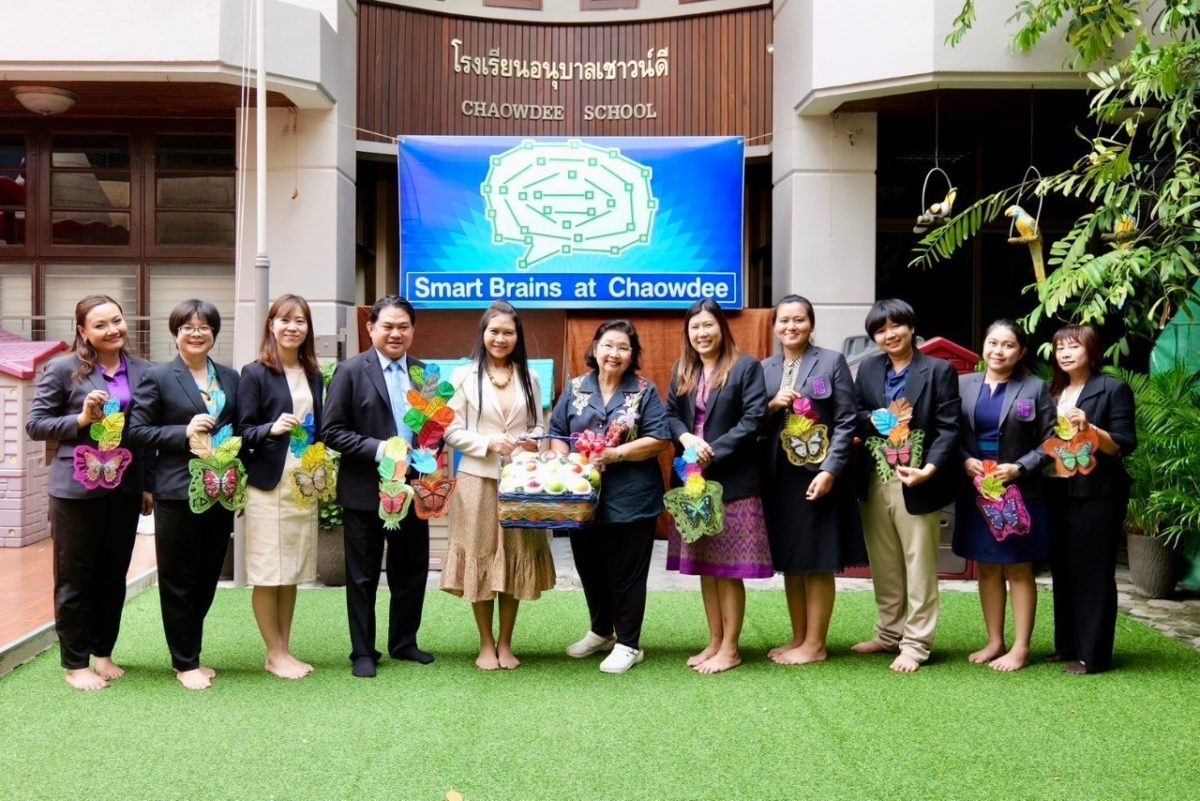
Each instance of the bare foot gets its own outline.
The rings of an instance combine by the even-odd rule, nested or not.
[[[700,652],[694,655],[687,660],[688,667],[696,668],[701,664],[709,659],[716,654],[719,649],[719,643],[710,643],[707,647]]]
[[[803,638],[795,638],[782,645],[768,650],[768,657],[778,662],[777,657],[783,653],[800,647],[803,643]]]
[[[483,647],[474,663],[481,669],[487,671],[494,671],[500,668],[500,662],[494,647]]]
[[[871,640],[865,641],[852,646],[851,651],[857,654],[873,654],[889,652],[893,652],[894,649],[889,648],[881,643],[877,640]]]
[[[266,671],[278,677],[289,680],[297,680],[303,678],[309,674],[293,659],[287,654],[279,654],[277,655],[269,655],[264,666]]]
[[[1066,662],[1064,666],[1064,672],[1073,675],[1085,675],[1087,672],[1086,664],[1081,661],[1076,660]]]
[[[695,667],[696,672],[706,675],[716,674],[730,670],[741,664],[740,653],[736,652],[730,654],[719,651],[708,659]]]
[[[208,667],[204,666],[200,666],[198,669],[200,673],[204,675],[207,678],[211,679],[215,677],[216,673],[215,669]]]
[[[899,654],[893,661],[890,666],[891,671],[902,673],[915,673],[920,667],[920,663],[911,657],[904,654]]]
[[[186,688],[190,690],[203,690],[211,688],[211,677],[207,675],[203,672],[203,668],[185,671],[176,671],[177,680]]]
[[[125,675],[125,671],[119,666],[109,657],[95,657],[93,671],[104,680],[109,681],[121,678]]]
[[[1000,672],[1015,672],[1027,666],[1029,662],[1029,649],[1025,648],[1019,649],[1015,647],[1004,655],[990,662],[989,666],[993,669]]]
[[[499,666],[506,670],[516,669],[521,664],[519,659],[512,653],[511,646],[499,645],[497,649],[497,654],[499,661]]]
[[[824,647],[816,648],[800,646],[784,651],[772,658],[778,665],[796,666],[826,661],[828,653]]]
[[[87,692],[99,690],[109,687],[108,682],[102,677],[89,668],[70,669],[65,672],[65,681],[71,686],[78,690]]]
[[[314,670],[314,666],[298,659],[288,652],[287,657],[298,669],[302,670],[305,676],[311,674]]]
[[[1066,661],[1069,661],[1064,655],[1056,651],[1044,657],[1043,661],[1047,663],[1058,663]]]
[[[989,642],[985,647],[970,654],[967,660],[973,664],[989,664],[1005,653],[1004,642],[995,643]]]

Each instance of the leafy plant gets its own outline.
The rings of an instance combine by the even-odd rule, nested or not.
[[[1136,407],[1135,416],[1139,447],[1126,458],[1125,465],[1133,480],[1127,522],[1132,532],[1161,537],[1174,548],[1200,535],[1200,372],[1193,372],[1181,363],[1171,369],[1154,375],[1115,370],[1109,371],[1128,384],[1134,393]]]
[[[336,500],[321,502],[318,508],[318,527],[323,530],[334,530],[343,526],[343,510],[341,506]],[[338,366],[337,362],[332,361],[321,364],[321,369],[324,387],[327,389]],[[328,452],[334,464],[335,470],[340,467],[340,453],[329,448]]]
[[[1031,331],[1046,317],[1099,325],[1118,318],[1125,326],[1105,355],[1116,360],[1130,353],[1130,338],[1153,339],[1178,309],[1190,309],[1190,301],[1200,299],[1200,269],[1194,257],[1200,243],[1200,143],[1197,126],[1200,115],[1200,1],[1191,0],[1021,0],[1011,20],[1021,23],[1012,43],[1019,52],[1028,52],[1063,21],[1071,52],[1065,66],[1070,69],[1096,68],[1086,75],[1095,88],[1089,112],[1100,132],[1081,136],[1086,150],[1070,169],[1037,182],[1002,189],[972,204],[918,242],[910,267],[928,267],[947,258],[1018,199],[1029,194],[1084,198],[1095,207],[1079,217],[1064,238],[1050,244],[1047,265],[1053,269],[1044,283],[1035,284],[1036,304],[1022,323]],[[975,2],[966,0],[946,41],[951,47],[961,41],[975,20]],[[1132,46],[1124,56],[1116,50],[1132,37]],[[1159,9],[1147,25],[1152,4]]]

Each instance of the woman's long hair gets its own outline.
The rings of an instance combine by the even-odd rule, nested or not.
[[[499,300],[492,303],[481,317],[476,340],[471,357],[476,366],[477,388],[477,396],[480,400],[480,408],[477,413],[477,426],[482,413],[482,388],[488,355],[484,340],[484,336],[492,319],[498,316],[507,316],[512,319],[516,334],[516,342],[509,356],[510,364],[523,389],[526,401],[526,409],[529,428],[536,427],[539,421],[540,398],[534,397],[530,375],[525,337],[521,317],[515,308],[506,301]]]
[[[312,317],[308,303],[303,297],[293,294],[283,294],[272,303],[265,321],[258,362],[276,374],[283,374],[283,367],[273,329],[273,321],[279,317],[301,312],[308,324],[306,336],[298,348],[298,359],[309,379],[315,376],[321,371],[315,352]]]
[[[1070,377],[1059,367],[1055,352],[1060,343],[1074,341],[1083,346],[1088,358],[1089,368],[1092,373],[1098,372],[1103,365],[1103,347],[1097,330],[1090,325],[1067,325],[1057,330],[1053,336],[1051,354],[1052,380],[1050,386],[1050,394],[1057,399],[1070,383]]]
[[[72,379],[77,381],[93,374],[98,357],[96,350],[83,334],[87,316],[94,309],[102,305],[111,304],[116,306],[123,313],[123,309],[117,301],[108,295],[97,294],[86,296],[78,302],[75,308],[75,319],[76,327],[73,345],[74,351],[80,362],[80,366],[72,375]],[[121,352],[123,357],[127,351],[124,346]]]
[[[709,383],[709,390],[723,387],[735,363],[740,355],[733,338],[728,322],[719,305],[711,299],[703,299],[692,305],[685,314],[682,341],[681,355],[676,367],[676,394],[681,395],[691,394],[697,387],[704,368],[699,354],[691,345],[688,328],[691,319],[703,312],[708,312],[714,316],[718,324],[721,335],[720,351],[714,371]]]
[[[1007,330],[1012,333],[1022,353],[1012,370],[1011,377],[1018,380],[1022,379],[1030,373],[1027,362],[1028,354],[1028,338],[1024,330],[1013,320],[1005,318],[999,318],[992,322],[985,331],[985,341],[995,329],[1000,328]]]

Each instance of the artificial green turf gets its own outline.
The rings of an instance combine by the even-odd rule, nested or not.
[[[743,645],[747,664],[725,675],[699,677],[682,664],[706,639],[700,601],[695,593],[652,593],[643,641],[648,661],[623,677],[599,674],[596,659],[572,661],[561,650],[587,627],[582,594],[554,592],[522,607],[515,648],[525,664],[517,671],[485,673],[474,668],[475,634],[467,604],[438,592],[428,598],[420,643],[438,654],[432,667],[384,660],[374,681],[350,677],[342,592],[319,590],[301,592],[294,641],[296,653],[318,666],[311,678],[288,683],[266,675],[246,590],[221,590],[208,620],[205,661],[220,670],[212,691],[190,694],[175,682],[168,668],[156,597],[151,591],[130,602],[116,656],[129,674],[106,691],[84,695],[65,686],[54,650],[0,680],[0,799],[440,799],[453,787],[471,801],[494,799],[1189,798],[1200,784],[1196,721],[1200,710],[1200,655],[1125,617],[1119,623],[1116,671],[1098,676],[1067,677],[1055,666],[1040,664],[1010,676],[966,663],[966,654],[980,643],[981,619],[975,594],[944,593],[935,659],[915,676],[892,675],[885,657],[848,656],[847,646],[869,634],[874,604],[866,592],[839,595],[827,664],[785,669],[766,661],[764,651],[788,635],[781,592],[751,592]],[[1035,649],[1049,651],[1049,596],[1043,595]]]

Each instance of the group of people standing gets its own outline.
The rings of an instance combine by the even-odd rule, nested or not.
[[[1012,323],[998,320],[985,334],[984,371],[959,378],[950,365],[915,348],[915,314],[903,300],[880,300],[867,314],[866,329],[881,351],[861,361],[855,378],[841,355],[813,344],[814,310],[806,299],[790,294],[775,306],[772,323],[781,352],[761,362],[738,351],[726,317],[714,301],[697,301],[684,316],[681,350],[665,399],[639,372],[642,350],[635,325],[622,319],[600,324],[585,355],[588,372],[569,378],[544,429],[537,375],[530,369],[521,315],[502,300],[483,312],[470,361],[455,371],[445,442],[461,455],[449,512],[449,547],[440,587],[470,602],[479,637],[479,669],[516,669],[513,635],[521,600],[534,600],[556,583],[548,532],[499,527],[496,492],[502,466],[518,449],[568,451],[583,432],[605,443],[589,457],[604,473],[596,515],[569,535],[590,618],[587,633],[565,650],[574,659],[606,653],[599,670],[622,674],[644,660],[641,638],[653,541],[665,491],[657,456],[669,445],[697,459],[705,477],[723,488],[724,527],[693,542],[669,528],[667,568],[700,577],[709,642],[687,662],[699,674],[722,673],[740,664],[746,580],[784,574],[792,637],[768,654],[778,664],[822,662],[835,596],[834,573],[870,561],[878,611],[875,636],[853,647],[855,653],[893,653],[892,670],[912,673],[930,657],[938,615],[937,560],[940,510],[958,498],[954,550],[978,563],[987,643],[969,658],[1007,672],[1027,665],[1036,602],[1032,563],[1050,559],[1054,577],[1055,655],[1071,673],[1099,672],[1110,666],[1116,615],[1115,560],[1129,485],[1120,457],[1136,447],[1132,396],[1127,386],[1102,374],[1099,338],[1089,326],[1067,326],[1054,335],[1054,379],[1049,387],[1025,371],[1026,335]],[[233,511],[217,503],[199,512],[188,501],[195,442],[229,425],[241,439],[246,476],[246,568],[270,674],[300,680],[314,669],[290,653],[297,584],[315,580],[317,509],[295,498],[296,449],[288,446],[300,426],[340,455],[336,498],[343,508],[352,674],[371,678],[377,671],[375,599],[384,559],[390,592],[387,651],[391,658],[429,665],[435,657],[418,646],[429,553],[428,522],[412,513],[391,529],[380,518],[379,468],[389,438],[412,433],[403,421],[409,407],[416,312],[406,299],[390,295],[373,304],[366,326],[373,347],[340,365],[326,392],[315,354],[311,312],[302,297],[284,294],[269,308],[258,359],[238,372],[209,358],[222,322],[216,308],[201,299],[181,302],[167,321],[179,352],[174,361],[153,366],[128,352],[128,326],[115,299],[94,294],[77,304],[74,352],[49,364],[41,380],[26,427],[32,439],[57,441],[50,473],[57,627],[67,682],[82,690],[101,689],[124,674],[113,658],[138,515],[154,513],[162,616],[171,662],[180,683],[194,690],[210,688],[216,671],[201,663],[203,629],[232,531]],[[75,451],[118,406],[130,458],[119,484],[87,486],[76,476]],[[1032,520],[1027,534],[996,539],[971,501],[985,462],[1001,481],[1021,488]],[[1078,430],[1092,430],[1099,444],[1094,471],[1068,478],[1049,477],[1046,449],[1060,416]],[[899,402],[923,455],[892,449],[874,461],[865,451],[875,414]],[[1003,619],[1011,596],[1016,640],[1007,647]]]

